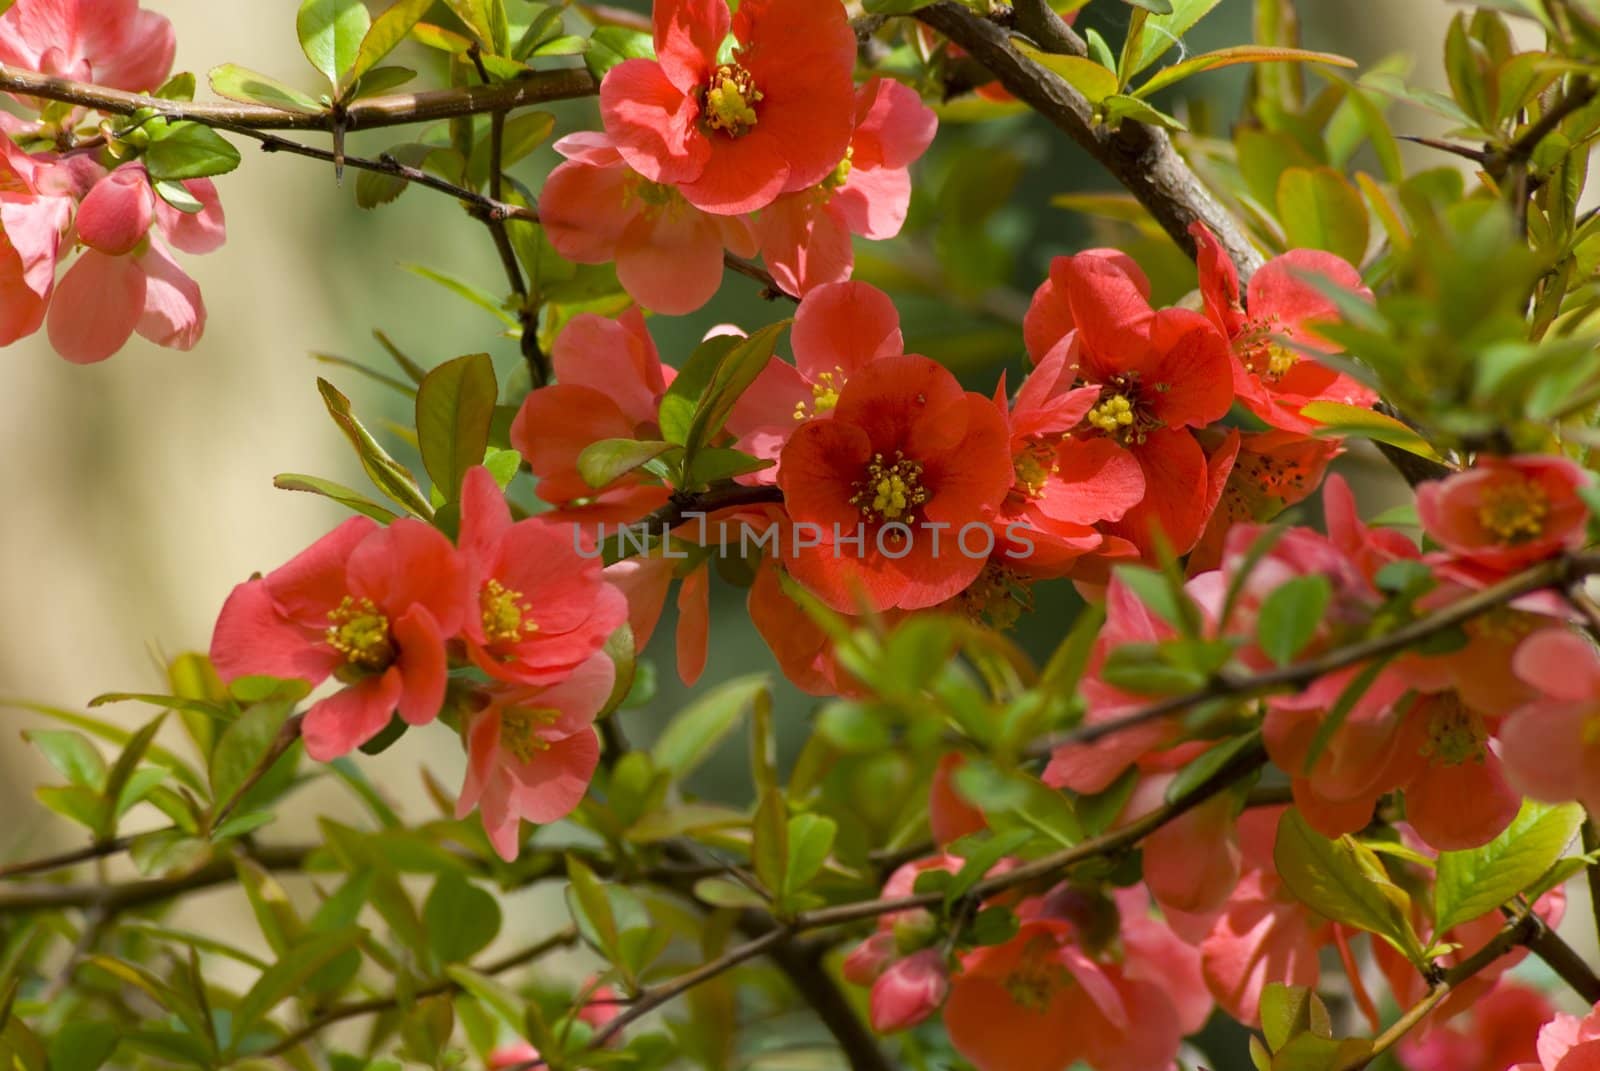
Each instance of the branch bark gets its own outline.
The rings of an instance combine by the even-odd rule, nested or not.
[[[1124,121],[1116,131],[1096,122],[1092,105],[1080,92],[1014,47],[1004,28],[976,16],[953,0],[945,0],[916,12],[916,17],[961,47],[987,68],[1007,90],[1036,110],[1088,152],[1145,206],[1176,243],[1193,257],[1196,245],[1187,228],[1199,221],[1215,233],[1245,280],[1262,264],[1262,258],[1231,214],[1215,199],[1175,149],[1164,130],[1134,121]],[[1053,36],[1058,45],[1077,37],[1063,24],[1042,35],[1047,48]]]
[[[467,115],[506,111],[537,104],[589,96],[598,91],[598,84],[586,69],[576,68],[538,72],[512,83],[386,95],[353,101],[340,108],[306,112],[242,103],[197,103],[169,100],[56,78],[0,65],[0,90],[72,104],[116,115],[129,115],[147,109],[170,119],[257,130],[356,130],[431,121]]]

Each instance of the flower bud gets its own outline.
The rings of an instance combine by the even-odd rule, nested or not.
[[[944,956],[938,949],[929,948],[893,963],[873,984],[870,1002],[870,1015],[873,1028],[880,1033],[894,1032],[912,1027],[932,1015],[942,1004],[949,990],[948,974]]]
[[[871,935],[848,954],[842,964],[842,973],[846,980],[856,985],[865,986],[871,985],[883,972],[896,953],[894,936],[886,932],[880,931]]]
[[[939,924],[932,914],[922,909],[914,909],[899,913],[893,925],[893,935],[897,952],[902,955],[908,955],[924,948],[939,938]]]

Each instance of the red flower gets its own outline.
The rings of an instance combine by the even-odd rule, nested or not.
[[[1215,498],[1206,456],[1189,429],[1208,425],[1225,415],[1234,396],[1226,344],[1213,326],[1200,314],[1174,308],[1155,310],[1148,304],[1148,282],[1124,257],[1097,251],[1054,260],[1050,281],[1037,292],[1024,329],[1030,352],[1038,361],[1058,347],[1076,347],[1075,371],[1082,382],[1102,388],[1097,404],[1087,414],[1086,436],[1103,436],[1133,455],[1145,475],[1145,495],[1110,531],[1133,541],[1146,555],[1154,551],[1158,531],[1175,553],[1185,553],[1198,541]]]
[[[910,165],[925,152],[937,129],[937,117],[911,88],[890,79],[873,78],[856,92],[855,129],[847,156],[825,180],[816,187],[783,196],[762,211],[759,230],[762,256],[779,285],[791,294],[804,295],[817,286],[849,279],[854,263],[851,235],[858,235],[876,241],[897,236],[905,220],[911,199]]]
[[[606,130],[627,164],[653,182],[675,185],[690,203],[711,213],[738,214],[765,208],[781,194],[814,186],[832,173],[848,149],[852,122],[853,70],[857,45],[842,5],[835,0],[746,0],[731,19],[725,0],[657,0],[654,10],[656,60],[632,59],[609,70],[601,86],[601,110]],[[728,63],[718,60],[730,23],[737,44]]]
[[[604,579],[601,562],[586,539],[572,527],[533,517],[513,524],[508,505],[490,473],[481,466],[469,471],[463,484],[459,546],[467,559],[467,603],[478,611],[466,613],[463,634],[470,658],[487,674],[509,682],[540,685],[557,683],[599,651],[608,637],[627,620],[628,606],[623,594]]]
[[[752,224],[743,217],[707,214],[687,203],[675,189],[649,181],[629,167],[610,139],[603,133],[579,132],[559,140],[554,147],[568,159],[549,175],[540,198],[540,218],[552,245],[564,257],[583,264],[615,263],[619,282],[637,303],[667,315],[682,315],[700,309],[718,290],[723,279],[725,251],[746,257],[754,255],[758,248]]]
[[[738,448],[762,459],[778,459],[787,440],[806,418],[830,416],[847,381],[875,359],[905,352],[898,313],[888,294],[863,282],[845,282],[819,286],[800,301],[791,331],[794,365],[773,358],[736,402],[726,426],[738,438]],[[742,483],[776,483],[777,469],[767,469],[742,479]]]
[[[1319,425],[1299,413],[1310,402],[1332,402],[1366,408],[1378,399],[1376,393],[1347,376],[1302,355],[1274,336],[1322,353],[1337,353],[1337,347],[1316,334],[1309,324],[1340,319],[1335,303],[1306,276],[1311,274],[1369,299],[1372,293],[1363,286],[1358,270],[1335,254],[1299,248],[1272,259],[1250,278],[1246,304],[1241,304],[1238,271],[1217,238],[1198,221],[1189,228],[1196,241],[1201,293],[1207,315],[1232,344],[1234,385],[1240,400],[1265,422],[1279,428],[1305,434]]]
[[[1424,530],[1452,554],[1468,563],[1496,572],[1506,572],[1584,544],[1589,511],[1577,492],[1592,483],[1592,477],[1581,467],[1566,458],[1536,455],[1504,458],[1483,457],[1469,470],[1423,484],[1417,491],[1417,504]]]
[[[466,777],[457,806],[457,818],[463,818],[477,806],[495,851],[508,862],[516,858],[520,845],[520,821],[551,823],[570,813],[583,798],[599,759],[600,745],[591,725],[612,692],[615,674],[613,663],[599,654],[579,666],[561,682],[548,688],[512,687],[495,690],[486,708],[470,716],[464,730],[469,756]]]
[[[445,643],[458,632],[464,615],[464,568],[460,557],[441,532],[422,522],[404,517],[385,528],[362,516],[345,522],[276,571],[236,587],[221,610],[211,645],[211,658],[224,682],[255,674],[302,680],[315,686],[333,675],[346,687],[309,707],[302,729],[308,755],[322,762],[337,758],[379,734],[395,712],[413,726],[435,719],[444,700],[448,662]]]
[[[658,414],[660,400],[676,371],[663,365],[640,311],[632,308],[615,320],[593,314],[581,314],[568,323],[554,343],[552,361],[558,383],[530,392],[512,424],[509,437],[539,479],[539,497],[553,505],[577,508],[562,515],[601,522],[634,520],[665,502],[666,490],[625,475],[603,489],[592,488],[577,470],[577,459],[589,445],[606,438],[659,439]]]
[[[793,575],[835,609],[913,609],[936,605],[963,589],[982,571],[988,556],[967,553],[958,541],[965,528],[985,525],[1012,483],[1005,419],[987,398],[963,391],[953,375],[928,357],[910,355],[880,358],[858,372],[841,393],[832,418],[802,424],[782,451],[779,479],[793,525],[781,533],[783,561]]]

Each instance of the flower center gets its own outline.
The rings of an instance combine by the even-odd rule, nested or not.
[[[809,414],[805,402],[797,402],[792,417],[797,421],[803,421],[809,418],[834,409],[837,405],[843,384],[844,374],[841,368],[836,367],[833,372],[820,373],[812,387],[813,402]]]
[[[867,468],[865,478],[852,484],[856,492],[849,501],[869,518],[884,521],[902,521],[909,523],[915,520],[914,509],[927,501],[928,493],[921,483],[922,466],[920,462],[905,459],[900,451],[896,451],[892,463],[886,463],[883,454],[876,454]]]
[[[1061,964],[1053,958],[1057,947],[1048,937],[1036,936],[1028,943],[1015,967],[1004,979],[1004,987],[1017,1005],[1034,1013],[1043,1013],[1048,1007],[1053,995],[1071,982],[1071,976]]]
[[[1053,452],[1047,445],[1032,442],[1014,458],[1015,486],[1030,500],[1036,500],[1041,497],[1048,480],[1058,469]],[[1092,412],[1089,419],[1094,422]]]
[[[501,712],[501,746],[523,763],[529,762],[537,753],[548,750],[552,744],[541,733],[541,729],[555,723],[560,717],[559,711],[547,708],[514,708]]]
[[[537,624],[524,616],[531,612],[531,607],[523,601],[522,593],[507,588],[497,580],[491,578],[480,591],[480,605],[482,625],[486,639],[490,642],[517,642],[527,634],[537,631]]]
[[[1420,752],[1434,762],[1457,767],[1469,761],[1483,761],[1487,733],[1480,717],[1464,705],[1453,692],[1436,699],[1430,704],[1426,729],[1426,740]]]
[[[1008,630],[1016,624],[1023,612],[1033,610],[1032,593],[1025,578],[1007,567],[989,562],[975,581],[953,599],[953,607],[973,622],[988,625],[998,630]]]
[[[821,185],[825,188],[830,190],[837,189],[846,184],[853,169],[853,161],[854,147],[852,146],[847,149],[845,157],[839,163],[832,174],[823,180]]]
[[[1534,540],[1542,536],[1550,507],[1548,495],[1540,484],[1526,479],[1515,479],[1489,487],[1482,493],[1478,509],[1479,522],[1483,528],[1504,543],[1513,544]]]
[[[390,637],[388,620],[369,599],[356,600],[346,595],[338,607],[328,613],[329,624],[325,632],[326,642],[344,657],[347,665],[363,670],[385,670],[393,661],[396,653]]]
[[[755,86],[752,75],[739,64],[723,64],[712,74],[704,99],[703,119],[708,129],[721,131],[734,138],[741,137],[757,124],[758,118],[754,105],[763,99],[763,95]]]

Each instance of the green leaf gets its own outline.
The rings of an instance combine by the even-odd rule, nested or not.
[[[279,1003],[303,990],[307,982],[328,964],[358,944],[363,937],[363,930],[352,927],[336,932],[319,934],[291,948],[263,973],[240,1002],[233,1015],[233,1035],[236,1045],[251,1033]]]
[[[1259,1009],[1263,1032],[1268,1048],[1273,1051],[1279,1050],[1293,1038],[1304,1033],[1311,1033],[1321,1036],[1331,1036],[1331,1022],[1325,1006],[1313,990],[1303,986],[1292,986],[1277,982],[1269,982],[1262,992]]]
[[[769,459],[760,459],[736,449],[724,447],[710,447],[701,449],[696,455],[689,471],[685,473],[685,483],[690,486],[699,487],[774,467],[776,462]]]
[[[578,472],[591,488],[603,488],[668,452],[679,449],[675,444],[662,441],[623,439],[604,439],[590,444],[580,452],[577,462]]]
[[[1410,922],[1410,900],[1405,892],[1391,881],[1376,854],[1347,835],[1332,841],[1313,830],[1296,808],[1288,810],[1279,822],[1273,857],[1283,883],[1299,901],[1330,920],[1345,923],[1384,938],[1420,969],[1426,965],[1421,944]]]
[[[371,434],[352,413],[349,399],[324,379],[318,378],[317,384],[329,414],[352,444],[364,469],[380,491],[407,511],[424,519],[431,519],[433,512],[431,505],[422,494],[414,476],[382,448]]]
[[[1333,591],[1329,580],[1323,575],[1309,575],[1288,580],[1273,590],[1262,603],[1257,622],[1257,641],[1263,651],[1279,665],[1287,665],[1306,647],[1320,626]]]
[[[1277,215],[1283,224],[1290,247],[1327,250],[1359,266],[1367,250],[1369,226],[1365,204],[1358,190],[1339,171],[1324,167],[1313,168],[1289,167],[1279,177],[1276,196]]]
[[[30,730],[23,733],[24,738],[40,750],[50,762],[72,784],[99,793],[104,787],[107,770],[103,757],[87,738],[80,733],[69,730]]]
[[[194,122],[179,122],[169,126],[165,133],[151,141],[145,151],[143,160],[152,182],[170,182],[219,175],[233,170],[240,164],[240,153],[227,140],[210,128]]]
[[[1421,435],[1400,420],[1368,408],[1333,402],[1314,402],[1301,408],[1301,415],[1321,425],[1316,431],[1318,437],[1341,438],[1364,438],[1388,444],[1430,460],[1442,462],[1441,456]]]
[[[783,879],[782,897],[786,899],[805,888],[821,871],[832,849],[837,830],[837,823],[825,816],[806,813],[797,815],[789,819],[787,830],[788,853]]]
[[[313,113],[323,110],[321,104],[314,98],[270,76],[230,63],[216,66],[209,72],[208,79],[213,90],[223,97],[241,102],[261,104],[283,110]]]
[[[584,54],[585,65],[596,80],[602,79],[610,69],[627,60],[638,58],[654,58],[653,42],[650,34],[618,26],[604,26],[594,30]]]
[[[381,95],[411,81],[417,77],[417,70],[397,65],[389,65],[375,68],[367,72],[357,81],[352,81],[352,99],[359,99]]]
[[[127,809],[123,802],[125,791],[132,784],[135,773],[166,718],[165,711],[134,733],[108,773],[103,796],[113,805],[115,815]],[[112,830],[106,829],[108,835]]]
[[[430,949],[440,964],[464,963],[490,944],[499,933],[501,925],[501,911],[496,897],[457,874],[444,874],[437,880],[423,908],[423,923],[429,937]]]
[[[268,702],[254,705],[243,713],[221,736],[212,759],[210,777],[214,805],[220,807],[231,801],[267,755],[289,715],[291,705],[280,702]]]
[[[1165,799],[1170,803],[1186,797],[1236,758],[1252,748],[1260,745],[1261,734],[1257,731],[1238,736],[1212,747],[1186,765],[1169,784],[1165,793]]]
[[[491,52],[497,52],[497,46],[494,22],[490,10],[491,0],[444,0],[448,7],[478,39],[481,45]]]
[[[590,868],[574,856],[569,855],[566,860],[566,872],[569,880],[568,895],[569,910],[585,939],[603,955],[614,958],[618,944],[618,927],[609,896]]]
[[[1526,799],[1515,820],[1490,843],[1467,851],[1443,852],[1438,856],[1435,895],[1436,930],[1441,934],[1458,924],[1491,912],[1534,884],[1559,859],[1577,835],[1585,815],[1580,804],[1572,803],[1554,806]]]
[[[897,15],[909,14],[931,5],[936,0],[863,0],[863,9],[870,14]]]
[[[1273,62],[1291,62],[1314,63],[1347,68],[1357,66],[1355,61],[1341,55],[1290,48],[1241,45],[1221,49],[1190,57],[1161,70],[1132,92],[1134,97],[1145,98],[1199,72],[1240,64],[1255,64]]]
[[[44,786],[34,789],[36,798],[50,810],[86,827],[96,834],[104,834],[109,821],[110,809],[105,798],[98,791],[70,784],[69,786]]]
[[[1116,73],[1090,58],[1044,52],[1014,38],[1015,47],[1031,60],[1055,74],[1074,88],[1093,104],[1097,105],[1107,97],[1118,92],[1120,87]]]
[[[773,354],[779,339],[791,321],[785,320],[765,327],[746,338],[734,339],[734,344],[717,363],[704,392],[699,398],[684,441],[686,466],[692,466],[695,452],[709,444],[722,430],[737,401],[767,365]]]
[[[1154,13],[1145,22],[1143,32],[1137,43],[1137,47],[1119,72],[1121,80],[1125,84],[1180,42],[1181,38],[1203,17],[1216,7],[1220,0],[1142,0],[1136,4]]]
[[[784,887],[789,851],[787,842],[788,830],[786,815],[787,807],[780,792],[774,787],[769,787],[762,793],[753,821],[753,842],[752,859],[757,877],[769,891],[780,894]]]
[[[336,91],[344,89],[343,75],[353,68],[371,24],[370,16],[362,0],[303,0],[296,17],[296,28],[302,50],[313,67],[322,73]]]
[[[492,315],[508,328],[518,326],[518,319],[506,311],[501,301],[482,289],[455,276],[416,264],[403,264],[401,268],[441,286]]]
[[[274,476],[273,484],[276,488],[317,494],[337,502],[355,512],[369,517],[386,525],[396,519],[397,515],[350,488],[335,482],[312,476],[291,473]]]
[[[48,1064],[51,1071],[96,1071],[107,1062],[118,1045],[122,1032],[118,1026],[112,1023],[85,1021],[74,1019],[67,1022],[50,1042],[48,1049]]]
[[[734,731],[757,695],[771,687],[771,680],[766,674],[756,674],[730,680],[702,694],[675,716],[655,742],[651,754],[656,768],[669,772],[675,781],[681,781],[701,765],[723,739]]]
[[[459,499],[462,481],[469,469],[482,463],[487,449],[498,391],[492,360],[486,353],[465,355],[442,364],[430,371],[418,388],[415,415],[422,461],[436,489],[451,503]]]
[[[397,0],[374,20],[362,39],[348,76],[350,83],[358,80],[398,46],[433,4],[433,0]]]

